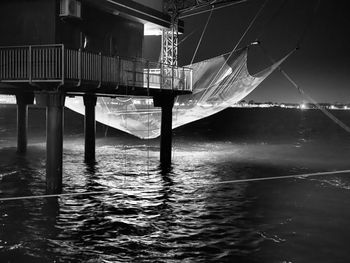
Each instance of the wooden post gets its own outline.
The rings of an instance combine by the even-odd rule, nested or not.
[[[85,94],[83,98],[85,107],[84,131],[85,137],[85,153],[84,155],[86,164],[87,163],[94,163],[95,161],[95,146],[96,128],[95,113],[95,109],[97,98],[95,95],[91,94]]]

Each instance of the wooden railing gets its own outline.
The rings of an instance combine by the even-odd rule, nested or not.
[[[62,84],[73,83],[80,84],[85,83],[100,86],[112,86],[121,85],[147,88],[164,89],[170,89],[192,91],[192,72],[190,68],[180,67],[173,67],[159,63],[136,58],[130,59],[126,58],[105,56],[101,54],[87,52],[80,50],[67,49],[62,45],[42,45],[38,46],[0,47],[0,82],[27,82],[31,83],[42,82],[56,82]]]

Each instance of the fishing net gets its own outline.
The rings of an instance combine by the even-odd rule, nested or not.
[[[247,49],[243,49],[232,56],[224,55],[219,56],[187,66],[193,69],[193,93],[188,95],[183,95],[176,98],[173,110],[173,128],[207,117],[234,105],[245,97],[251,92],[283,62],[287,58],[289,54],[269,67],[255,75],[250,75],[247,66]],[[161,115],[161,109],[153,106],[153,99],[136,97],[108,98],[99,97],[97,101],[96,110],[96,120],[104,124],[144,139],[154,138],[160,135]],[[67,98],[65,106],[81,114],[84,114],[84,106],[82,98]]]

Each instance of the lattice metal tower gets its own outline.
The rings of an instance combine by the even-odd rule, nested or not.
[[[163,29],[162,37],[161,60],[162,63],[169,66],[177,66],[178,52],[178,18],[182,13],[187,12],[195,12],[196,9],[201,8],[206,8],[213,7],[214,5],[238,1],[240,0],[163,0],[163,11],[171,16],[172,20],[172,24],[170,28]]]
[[[177,66],[178,50],[178,4],[179,0],[165,0],[163,3],[164,12],[168,13],[171,17],[171,28],[164,28],[162,33],[161,62],[167,66]]]
[[[171,28],[163,29],[162,36],[162,54],[161,59],[162,63],[168,66],[177,66],[178,50],[178,30],[177,21],[175,21],[174,23],[173,21]]]

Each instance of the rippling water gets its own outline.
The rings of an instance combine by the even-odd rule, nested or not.
[[[145,141],[110,131],[105,138],[103,127],[99,125],[100,135],[97,140],[96,165],[86,165],[83,161],[83,141],[81,128],[82,120],[71,113],[66,114],[66,133],[64,147],[64,193],[101,190],[102,194],[0,202],[0,262],[348,262],[350,258],[347,242],[350,237],[350,174],[335,175],[232,184],[212,184],[229,180],[349,169],[350,136],[333,124],[319,112],[271,109],[259,110],[230,109],[213,117],[179,129],[175,131],[173,165],[171,171],[162,171],[158,166],[159,152],[157,140]],[[15,110],[0,108],[0,196],[5,197],[45,194],[45,145],[39,122],[32,121],[30,127],[30,145],[26,156],[16,155],[14,135]],[[349,124],[350,112],[333,112],[341,119]],[[31,117],[41,115],[42,111],[31,109]]]

